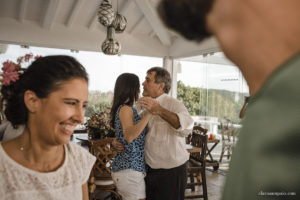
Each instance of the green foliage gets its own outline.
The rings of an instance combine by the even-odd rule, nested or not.
[[[88,105],[86,109],[85,116],[87,117],[91,117],[93,113],[97,113],[101,110],[105,110],[107,107],[111,107],[113,98],[113,94],[114,93],[110,92],[103,93],[99,91],[90,91],[88,97]]]
[[[218,117],[220,121],[221,119],[225,119],[233,123],[240,123],[239,114],[240,110],[243,104],[245,94],[221,90],[208,89],[196,87],[185,86],[181,81],[178,81],[177,94],[177,98],[182,101],[188,110],[191,115],[198,116],[207,116]],[[91,117],[92,114],[99,111],[111,106],[113,98],[113,93],[109,92],[103,93],[99,91],[90,91],[88,99],[89,103],[86,109],[85,117]]]
[[[226,119],[234,123],[240,123],[239,114],[240,110],[243,104],[243,97],[245,94],[227,91],[225,90],[219,90],[209,89],[194,87],[186,86],[180,81],[178,81],[177,94],[177,98],[182,101],[188,110],[191,115],[208,116],[217,117],[221,120],[222,119]]]

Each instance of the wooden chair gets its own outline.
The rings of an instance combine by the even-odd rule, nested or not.
[[[185,198],[203,198],[207,200],[207,195],[206,174],[205,169],[206,165],[206,161],[207,143],[207,135],[204,135],[193,132],[191,138],[190,144],[193,146],[202,148],[201,149],[201,151],[196,153],[191,153],[190,156],[187,167],[187,176],[189,180],[187,184],[186,188],[190,188],[193,191],[195,191],[195,186],[200,185],[202,185],[203,194],[190,195],[186,195]]]
[[[207,159],[206,160],[206,167],[213,167],[214,171],[218,170],[219,168],[219,162],[212,157],[211,153],[212,151],[216,146],[219,142],[219,140],[217,139],[210,141],[208,139],[207,143],[213,143],[213,144],[209,149],[207,145],[206,147],[206,151],[207,149],[206,156],[209,158]],[[193,127],[193,133],[201,134],[203,135],[207,135],[208,129],[202,128],[201,126],[197,125]],[[186,141],[190,140],[191,135],[190,134],[186,140]]]
[[[200,126],[197,125],[193,127],[193,132],[200,133],[201,134],[205,134],[203,135],[207,134],[207,132],[208,130],[204,128],[203,128]]]
[[[193,131],[191,131],[199,134],[201,134],[206,135],[208,130],[201,127],[202,126],[196,125],[193,127]],[[186,138],[186,144],[190,144],[192,135],[193,134],[189,134]]]
[[[118,194],[116,190],[116,186],[113,181],[111,175],[111,170],[112,158],[115,156],[116,152],[112,150],[112,146],[111,144],[114,138],[105,138],[107,139],[95,140],[90,142],[90,152],[95,156],[97,157],[96,162],[92,169],[89,181],[89,198],[90,200],[99,198],[100,195],[104,195],[103,193],[109,193],[111,194],[104,198],[103,196],[100,198],[103,199],[112,198],[121,200],[122,199],[120,195]]]
[[[235,145],[236,129],[233,127],[228,127],[227,129],[223,129],[221,133],[222,135],[222,149],[219,161],[221,164],[223,156],[227,156],[227,158],[228,160],[231,156]],[[224,153],[227,151],[227,154]]]

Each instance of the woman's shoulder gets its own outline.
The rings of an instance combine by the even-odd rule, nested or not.
[[[70,153],[72,156],[73,154],[77,155],[86,155],[90,154],[87,149],[86,149],[78,144],[73,142],[69,142],[66,146],[69,154]]]
[[[120,110],[124,110],[125,107],[125,109],[130,108],[130,106],[125,104],[121,104],[121,106],[120,104],[117,110],[116,115],[117,115],[122,111]]]
[[[120,111],[119,112],[121,116],[123,114],[128,115],[128,114],[131,115],[133,114],[133,108],[131,106],[127,105],[122,105],[124,106],[120,107]]]
[[[86,149],[85,149],[81,146],[73,142],[69,142],[66,146],[67,152],[69,155],[70,159],[74,161],[78,161],[79,162],[74,162],[79,164],[81,163],[85,163],[89,165],[89,163],[94,163],[96,158]]]
[[[96,157],[90,153],[85,149],[77,144],[72,142],[69,142],[66,146],[68,150],[67,151],[69,152],[68,161],[68,167],[73,168],[75,167],[77,176],[80,180],[81,184],[82,184],[86,183],[88,179],[92,168],[96,160]]]
[[[126,104],[120,106],[120,111],[128,111],[132,110],[132,107],[128,105],[124,105]]]

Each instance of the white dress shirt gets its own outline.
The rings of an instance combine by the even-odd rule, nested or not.
[[[162,168],[167,169],[177,167],[185,163],[189,158],[189,154],[186,149],[185,138],[192,130],[194,122],[192,118],[185,107],[183,103],[178,100],[171,97],[166,94],[164,94],[156,98],[162,107],[174,113],[178,116],[180,123],[180,128],[176,129],[172,127],[169,123],[157,115],[154,115],[149,122],[148,125],[149,130],[146,136],[145,149],[145,159],[147,164],[152,168],[157,169]]]

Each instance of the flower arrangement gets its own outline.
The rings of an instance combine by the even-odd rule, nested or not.
[[[3,65],[2,69],[3,73],[1,74],[2,78],[1,81],[3,85],[7,86],[11,84],[11,82],[15,82],[19,79],[19,75],[25,71],[25,68],[22,68],[21,65],[24,62],[28,62],[32,59],[34,58],[35,61],[37,59],[43,56],[33,56],[32,52],[28,54],[25,54],[25,55],[18,58],[16,63],[8,60],[4,62],[3,61]]]
[[[110,123],[110,114],[111,108],[107,108],[103,111],[98,112],[100,113],[95,113],[89,118],[85,124],[87,128],[89,135],[89,139],[102,139],[108,137],[114,137],[115,135],[114,129],[113,128]]]

